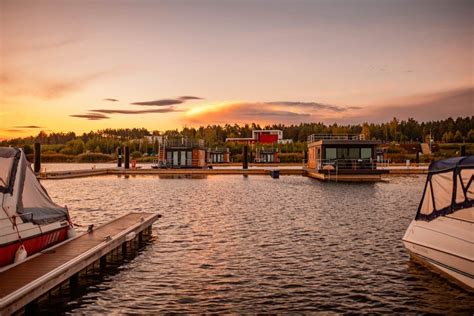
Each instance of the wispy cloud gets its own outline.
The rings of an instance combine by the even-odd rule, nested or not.
[[[288,111],[281,106],[277,107],[271,104],[263,102],[229,102],[227,103],[213,104],[189,110],[184,117],[185,122],[193,124],[224,124],[229,122],[242,123],[256,122],[263,123],[297,123],[311,121],[311,113],[307,112]]]
[[[107,70],[66,78],[57,78],[59,77],[48,78],[43,75],[28,77],[20,74],[24,73],[20,69],[10,70],[3,70],[0,74],[0,82],[5,95],[14,96],[29,96],[47,99],[54,99],[62,97],[68,94],[82,90],[89,84],[114,72],[114,70]]]
[[[345,123],[380,122],[385,122],[395,117],[402,119],[407,119],[411,117],[419,121],[424,121],[445,119],[449,117],[469,116],[473,116],[474,100],[474,87],[465,87],[463,88],[447,90],[436,92],[403,97],[396,99],[369,105],[361,109],[356,112],[352,112],[352,115],[339,119],[338,122]]]
[[[102,99],[105,101],[116,102],[120,100],[113,98],[112,98],[106,98]]]
[[[111,109],[102,109],[91,110],[89,111],[97,113],[114,114],[137,114],[158,113],[163,113],[178,112],[182,112],[182,110],[179,110],[171,107],[169,108],[152,109],[146,110],[131,110]]]
[[[37,129],[42,128],[41,126],[31,125],[27,125],[23,126],[14,126],[14,128],[27,129]]]
[[[182,100],[184,101],[187,100],[203,100],[203,98],[194,96],[182,96],[177,99]]]
[[[175,99],[159,99],[161,100],[145,101],[139,102],[135,102],[131,103],[132,105],[151,106],[166,106],[180,104],[184,102],[183,100]]]
[[[99,113],[91,113],[87,114],[79,114],[69,115],[72,117],[79,118],[83,118],[89,120],[96,120],[109,119],[109,117],[103,114]]]
[[[275,101],[273,102],[266,102],[267,104],[281,106],[293,107],[304,108],[310,110],[328,110],[336,112],[342,112],[347,111],[348,108],[343,107],[339,106],[321,103],[315,102],[282,101]]]

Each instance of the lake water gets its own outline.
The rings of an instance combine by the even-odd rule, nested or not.
[[[387,182],[372,184],[325,183],[299,176],[283,176],[275,180],[268,176],[209,176],[203,179],[163,179],[153,176],[122,177],[104,176],[63,180],[41,181],[55,201],[68,206],[75,222],[81,225],[104,223],[126,212],[158,212],[164,216],[152,227],[156,238],[131,261],[125,263],[118,273],[112,275],[72,304],[70,312],[83,314],[175,312],[180,313],[226,312],[239,313],[273,313],[323,311],[339,313],[353,312],[380,313],[430,313],[471,314],[474,310],[474,296],[410,260],[400,240],[416,211],[425,177],[390,177]]]

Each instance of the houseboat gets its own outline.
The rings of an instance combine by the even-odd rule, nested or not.
[[[377,169],[376,162],[376,148],[379,144],[379,141],[365,140],[363,135],[325,135],[313,134],[308,137],[308,158],[305,170],[308,176],[322,180],[359,182],[368,181],[381,181],[381,175],[387,171]]]
[[[166,159],[166,167],[171,168],[202,168],[206,167],[206,150],[204,146],[204,140],[200,139],[192,139],[181,137],[183,138],[168,139],[165,141],[165,145],[163,149],[165,153]]]
[[[219,148],[217,147],[212,149],[208,149],[207,154],[207,161],[212,164],[229,163],[230,161],[230,153],[229,148]]]
[[[254,158],[255,163],[278,163],[279,161],[279,157],[278,148],[262,146],[257,146],[255,150],[255,160]]]
[[[474,292],[474,166],[474,155],[465,157],[457,157],[435,162],[430,165],[427,179],[419,206],[415,217],[410,224],[403,238],[404,245],[413,259],[425,265],[451,280]]]
[[[73,236],[74,231],[67,208],[58,205],[53,202],[42,185],[38,181],[25,156],[21,149],[0,147],[0,195],[2,202],[0,213],[0,268],[23,260],[29,256]]]

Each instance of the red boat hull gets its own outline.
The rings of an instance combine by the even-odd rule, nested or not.
[[[64,241],[67,237],[68,226],[59,229],[31,237],[27,239],[23,239],[23,244],[26,249],[28,256],[30,256],[42,250],[60,242]],[[10,244],[0,246],[0,267],[10,264],[14,263],[15,254],[21,243],[18,241]]]

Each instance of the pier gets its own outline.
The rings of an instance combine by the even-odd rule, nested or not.
[[[24,261],[12,267],[0,271],[0,315],[8,315],[23,310],[34,310],[36,300],[66,282],[72,287],[78,283],[79,273],[88,267],[98,262],[102,270],[107,264],[107,256],[114,251],[127,252],[128,247],[135,241],[141,242],[150,236],[152,223],[162,216],[158,214],[146,213],[129,213],[98,227],[91,229],[87,232],[45,250],[28,258]]]

